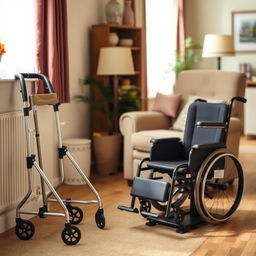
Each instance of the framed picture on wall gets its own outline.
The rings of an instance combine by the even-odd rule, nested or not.
[[[256,52],[256,10],[254,11],[236,11],[232,12],[232,30],[234,43],[235,51],[238,52]]]

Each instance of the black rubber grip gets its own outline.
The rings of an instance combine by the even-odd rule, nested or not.
[[[247,99],[243,98],[244,97],[237,96],[236,99],[238,101],[245,103],[247,102]]]

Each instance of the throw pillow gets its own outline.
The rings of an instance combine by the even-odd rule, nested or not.
[[[171,95],[166,95],[159,93],[157,93],[155,101],[153,106],[151,110],[154,111],[161,112],[167,116],[169,116],[175,118],[177,114],[177,112],[181,99],[181,94]]]
[[[185,127],[186,120],[187,116],[188,109],[191,104],[197,99],[203,99],[207,101],[207,102],[216,103],[225,103],[225,101],[223,100],[219,100],[210,98],[206,98],[201,96],[192,95],[194,96],[189,96],[187,101],[185,105],[183,107],[179,115],[173,124],[172,129],[182,131],[184,131]]]

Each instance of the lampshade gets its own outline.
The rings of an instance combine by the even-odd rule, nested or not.
[[[225,35],[211,34],[207,34],[206,36],[205,34],[203,49],[202,57],[215,57],[230,56],[234,56],[235,54],[232,35]]]
[[[100,49],[99,59],[97,73],[99,75],[129,75],[134,74],[134,69],[132,56],[131,51],[131,49],[127,47],[104,47]]]

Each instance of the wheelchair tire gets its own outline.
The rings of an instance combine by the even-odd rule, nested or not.
[[[206,222],[216,224],[224,222],[231,217],[239,205],[243,193],[244,181],[242,168],[237,158],[226,149],[218,149],[212,153],[205,159],[198,172],[195,183],[195,190],[194,197],[197,211]]]

